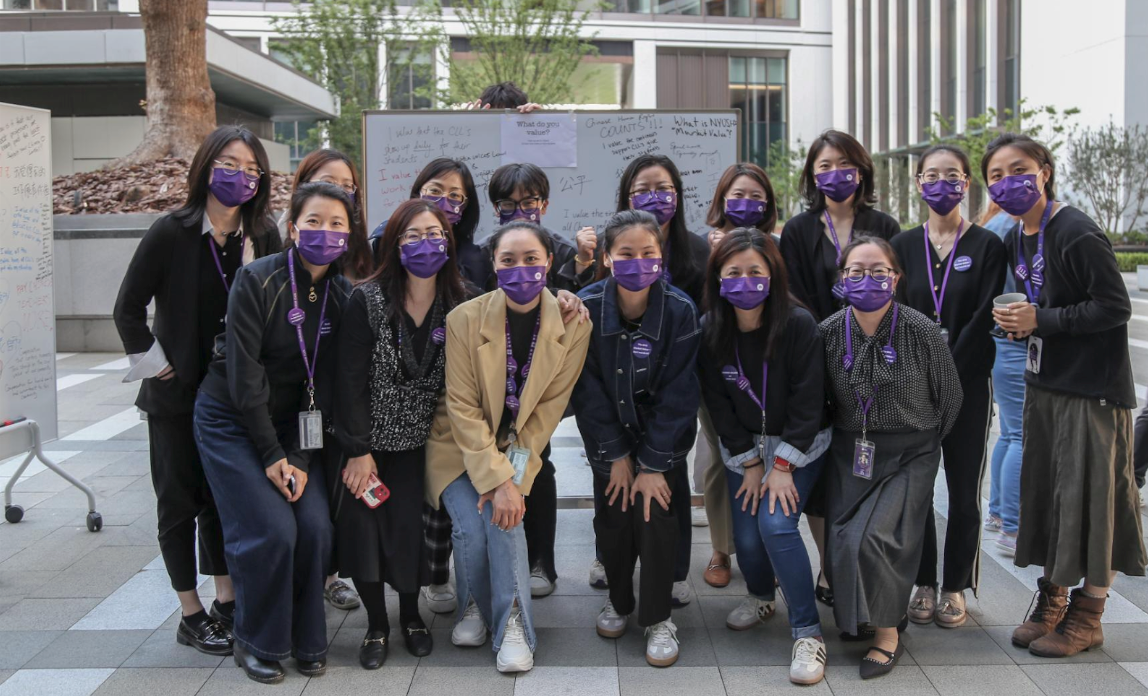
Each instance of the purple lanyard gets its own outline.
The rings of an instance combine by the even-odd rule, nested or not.
[[[517,363],[513,356],[511,335],[508,317],[505,324],[506,338],[507,376],[506,388],[507,392],[505,404],[516,421],[520,406],[519,398],[529,374],[538,338],[540,326],[541,312],[539,312],[532,338],[527,361],[520,371],[522,378],[522,385],[517,384],[516,375],[519,371]]]
[[[289,320],[295,327],[302,357],[307,373],[308,392],[310,397],[312,411],[314,406],[314,376],[317,363],[318,351],[324,322],[330,283],[329,278],[325,286],[314,350],[313,359],[309,359],[305,344],[302,327],[305,320],[305,314],[299,305],[297,283],[295,273],[294,252],[289,250],[287,255],[293,302],[293,309],[289,315]],[[292,316],[298,319],[292,321]]]
[[[837,263],[840,263],[841,251],[841,245],[829,212],[827,209],[824,213],[825,220],[828,228],[837,253]],[[852,230],[851,228],[848,241],[852,241]]]
[[[895,332],[897,326],[899,305],[895,301],[893,304],[893,314],[889,334],[889,339],[887,345],[881,350],[887,363],[891,365],[896,361],[897,355],[893,345],[893,340]],[[847,308],[847,314],[845,320],[845,328],[846,350],[843,356],[843,362],[845,370],[850,371],[853,365],[853,352],[851,334],[851,322],[853,315],[853,309],[851,306]]]
[[[1017,231],[1017,262],[1015,273],[1017,279],[1023,282],[1029,301],[1034,304],[1038,302],[1044,279],[1043,274],[1045,263],[1043,256],[1043,245],[1046,226],[1050,218],[1055,201],[1049,199],[1041,219],[1038,235],[1037,246],[1037,251],[1032,260],[1033,267],[1031,273],[1024,262],[1023,249],[1023,222]]]
[[[869,411],[874,404],[878,389],[876,385],[873,386],[873,395],[864,401],[857,390],[853,390],[862,414],[862,439],[866,439],[867,433],[867,419]]]
[[[963,230],[964,220],[962,219],[957,231],[953,246],[950,252],[939,296],[936,294],[936,290],[928,230],[928,222],[924,222],[924,239],[926,254],[926,263],[929,279],[929,285],[935,308],[937,325],[941,323],[941,314],[943,301],[956,253],[957,246]]]
[[[218,245],[214,242],[213,234],[209,234],[208,243],[214,259],[215,264],[219,273],[226,292],[229,294],[230,289],[230,285],[222,268],[220,257],[217,248]],[[242,255],[244,250],[245,240],[245,236],[241,235],[240,264],[242,266]]]
[[[761,409],[764,415],[766,408],[766,392],[768,376],[768,363],[763,360],[763,379],[762,394],[760,400],[754,392],[751,385],[742,368],[739,352],[735,345],[735,356],[737,360],[738,372],[737,387],[748,394],[756,405]]]

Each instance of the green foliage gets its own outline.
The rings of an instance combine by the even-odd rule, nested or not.
[[[1083,196],[1102,229],[1115,230],[1121,227],[1124,219],[1128,218],[1126,229],[1133,231],[1148,202],[1148,129],[1137,125],[1127,128],[1117,126],[1110,120],[1108,124],[1095,128],[1088,128],[1074,132],[1069,139],[1067,149],[1067,163],[1071,171],[1074,191]]]
[[[773,142],[768,146],[767,163],[764,169],[773,187],[778,211],[779,223],[798,213],[802,208],[800,192],[800,183],[805,157],[805,147],[799,139],[791,149],[787,139],[782,138]]]
[[[1118,252],[1115,254],[1120,272],[1135,272],[1138,265],[1148,265],[1148,253],[1142,252]]]

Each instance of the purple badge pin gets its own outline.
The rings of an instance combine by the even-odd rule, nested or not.
[[[517,371],[517,362],[512,356],[508,355],[507,358],[507,372],[509,376],[514,376]]]
[[[851,370],[853,363],[853,356],[850,354],[845,354],[842,359],[845,371]]]
[[[959,272],[964,272],[969,270],[973,263],[971,257],[967,256],[963,256],[955,258],[953,268]]]
[[[1043,271],[1045,267],[1045,261],[1043,256],[1039,253],[1033,256],[1033,271]]]
[[[887,346],[882,347],[882,352],[884,356],[887,363],[892,364],[896,361],[897,357],[896,350],[891,346]]]
[[[517,388],[517,384],[513,378],[507,378],[506,387],[507,385],[507,393],[513,394]]]
[[[639,339],[633,343],[632,349],[634,356],[642,359],[649,357],[652,351],[652,345],[645,339]]]
[[[436,344],[441,345],[445,344],[446,338],[446,332],[444,327],[438,327],[432,331],[431,337],[432,341]]]
[[[528,377],[531,369],[531,363],[528,362],[521,370],[521,374],[524,379]]]
[[[512,395],[508,395],[505,400],[506,407],[513,411],[517,411],[519,409],[520,405],[518,398]]]
[[[723,378],[728,382],[734,383],[737,382],[738,376],[738,371],[733,365],[727,365],[722,368]]]
[[[832,292],[833,296],[839,300],[843,300],[845,296],[845,290],[844,286],[842,282],[839,281],[834,284],[832,288]]]
[[[1042,286],[1044,282],[1044,278],[1042,273],[1038,270],[1034,269],[1031,275],[1032,282],[1037,286]]]
[[[287,319],[289,323],[295,326],[302,326],[305,321],[306,316],[304,311],[300,308],[291,308],[287,313]]]
[[[1023,281],[1028,279],[1028,268],[1024,264],[1020,265],[1017,265],[1015,269],[1015,274],[1019,279]]]
[[[320,335],[329,335],[332,331],[332,325],[330,320],[324,319],[320,327]]]
[[[740,390],[745,391],[749,391],[750,383],[747,377],[743,376],[739,376],[737,379],[737,386]]]

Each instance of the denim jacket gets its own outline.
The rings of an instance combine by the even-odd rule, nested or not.
[[[595,470],[608,474],[613,462],[629,455],[644,470],[663,472],[684,464],[696,438],[697,413],[700,405],[700,386],[695,364],[702,334],[694,304],[684,292],[660,280],[650,287],[647,309],[638,328],[631,332],[624,326],[617,304],[617,286],[612,277],[585,287],[579,294],[589,311],[594,324],[587,360],[572,396],[577,424],[584,441],[588,460]],[[649,356],[637,357],[631,345],[639,341],[646,341],[650,347]]]

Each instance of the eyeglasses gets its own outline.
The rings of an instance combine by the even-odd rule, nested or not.
[[[867,275],[879,282],[883,282],[889,279],[894,272],[890,267],[878,267],[870,269],[866,269],[859,267],[848,267],[841,272],[842,277],[852,282],[859,282]]]
[[[927,171],[918,176],[919,181],[924,184],[932,184],[942,180],[948,183],[955,185],[962,183],[965,179],[964,174],[957,172],[950,172],[943,175],[939,172],[935,171]]]
[[[663,184],[654,189],[646,188],[638,188],[631,190],[630,195],[631,199],[637,196],[647,194],[654,192],[663,193],[672,193],[676,191],[675,187],[670,184]]]
[[[511,199],[506,199],[495,201],[495,205],[500,213],[507,214],[513,214],[516,210],[520,210],[525,213],[535,211],[541,208],[543,201],[540,197],[531,197],[519,201],[515,201]]]
[[[227,174],[232,176],[241,172],[249,181],[258,181],[265,172],[257,167],[251,167],[241,168],[236,162],[229,160],[214,160],[214,163]]]
[[[400,237],[400,245],[414,244],[426,239],[434,241],[439,241],[445,238],[444,230],[440,228],[430,228],[424,231],[412,229],[404,231]]]
[[[424,186],[421,192],[421,195],[440,199],[444,197],[456,204],[462,204],[467,201],[467,197],[461,193],[454,191],[447,191],[433,184]]]
[[[338,182],[333,177],[326,176],[319,179],[320,182],[336,185],[343,189],[347,194],[355,194],[357,191],[357,187],[353,183],[345,184]]]

